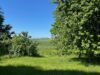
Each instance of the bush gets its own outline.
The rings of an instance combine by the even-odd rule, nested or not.
[[[6,34],[2,34],[4,35],[0,36],[0,55],[4,55],[9,53],[9,50],[11,46],[11,41],[7,36]]]
[[[38,43],[33,41],[28,35],[28,33],[24,32],[23,32],[18,35],[14,35],[12,39],[12,44],[11,48],[9,52],[10,55],[17,56],[27,56],[25,55],[30,56],[34,56],[38,55],[37,52],[37,47]]]
[[[38,55],[37,52],[37,44],[39,43],[35,42],[33,43],[31,40],[31,44],[27,47],[28,49],[27,50],[27,54],[30,56],[37,56]]]

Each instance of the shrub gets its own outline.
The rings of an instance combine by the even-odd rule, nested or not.
[[[11,41],[6,34],[2,34],[0,37],[0,55],[4,55],[9,53],[9,50],[11,46]]]
[[[38,55],[37,52],[37,44],[38,46],[37,42],[34,42],[28,35],[28,33],[24,32],[23,32],[18,35],[14,35],[12,39],[12,44],[11,48],[9,52],[10,55],[17,56],[27,56],[25,55],[30,56],[34,56]]]

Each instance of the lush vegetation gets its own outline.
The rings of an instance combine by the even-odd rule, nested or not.
[[[28,32],[22,32],[18,34],[14,33],[16,32],[11,32],[11,25],[7,24],[6,26],[4,23],[4,17],[2,12],[0,10],[0,75],[100,75],[100,46],[99,48],[100,42],[100,13],[100,0],[51,0],[53,1],[53,3],[57,4],[57,7],[54,13],[55,21],[55,22],[52,26],[51,32],[52,34],[52,39],[50,38],[45,38],[35,39],[28,35]],[[77,58],[78,54],[81,58]],[[56,44],[56,48],[55,46]]]
[[[34,57],[25,57],[15,58],[2,60],[0,63],[0,75],[29,75],[27,74],[32,75],[68,75],[66,74],[71,75],[100,75],[100,67],[99,65],[95,65],[95,66],[84,62],[84,64],[80,63],[82,62],[77,61],[73,61],[71,56],[67,56],[69,57],[46,57],[42,58]]]
[[[3,55],[8,53],[10,43],[11,35],[12,34],[15,32],[10,32],[11,28],[12,28],[9,24],[5,25],[3,24],[4,20],[3,14],[0,10],[0,55]]]
[[[84,52],[85,54],[85,56],[89,58],[91,58],[95,56],[96,56],[95,51],[100,49],[99,46],[100,48],[100,13],[99,15],[100,11],[100,0],[54,0],[54,3],[57,3],[57,7],[54,13],[55,21],[55,22],[52,26],[51,32],[53,36],[53,39],[56,44],[57,48],[67,52],[69,50],[75,49],[74,50],[78,49],[80,50],[79,57],[81,57]]]
[[[26,56],[22,57],[18,58],[20,57],[12,58],[7,58],[7,56],[5,56],[1,57],[0,64],[0,75],[100,75],[100,63],[95,62],[91,63],[90,62],[86,62],[84,58],[84,60],[79,60],[76,55],[70,55],[64,56],[54,55],[57,53],[57,49],[56,51],[55,48],[54,49],[52,45],[51,48],[53,49],[49,49],[50,39],[47,39],[41,42],[40,38],[39,41],[37,38],[37,40],[40,44],[38,45],[38,49],[39,55],[42,55],[42,57],[28,57]],[[44,48],[43,44],[41,43],[45,43],[46,41],[46,44],[45,45],[49,47]]]
[[[10,55],[19,56],[26,56],[24,55],[30,56],[34,56],[38,55],[37,52],[37,47],[38,43],[33,41],[30,37],[30,35],[29,37],[27,32],[22,32],[22,33],[18,35],[14,35],[12,39],[11,40],[12,45],[11,46],[11,50],[10,48],[9,53]]]
[[[37,52],[37,44],[38,46],[37,42],[33,41],[31,37],[32,36],[29,36],[27,32],[22,32],[19,34],[18,35],[13,32],[10,32],[10,31],[12,27],[9,25],[3,25],[4,19],[3,15],[0,11],[0,55],[4,55],[17,56],[26,56],[24,55],[31,56],[37,56],[38,55]]]

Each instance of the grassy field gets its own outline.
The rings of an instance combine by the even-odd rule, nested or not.
[[[77,57],[73,55],[67,56],[57,56],[57,50],[55,50],[54,46],[49,43],[51,42],[47,39],[48,40],[39,40],[38,52],[42,57],[25,57],[7,58],[1,57],[0,62],[0,75],[100,75],[100,64],[94,63],[91,64],[83,61],[79,61],[75,59]]]
[[[50,39],[46,38],[44,39],[36,39],[37,42],[39,42],[38,49],[38,53],[42,56],[48,57],[49,56],[53,56],[57,55],[58,52],[57,51],[55,48],[55,47],[52,43]]]
[[[83,64],[82,62],[78,61],[74,61],[70,58],[74,58],[70,56],[66,57],[64,56],[62,57],[56,56],[54,57],[22,57],[18,58],[6,59],[0,61],[0,75],[100,75],[100,65],[96,65],[85,63]]]

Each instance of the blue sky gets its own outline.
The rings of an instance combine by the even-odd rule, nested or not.
[[[50,31],[51,27],[51,23],[52,25],[54,21],[53,14],[54,9],[55,11],[56,5],[49,2],[51,1],[48,0],[0,0],[0,6],[2,9],[4,13],[5,21],[6,24],[11,24],[13,28],[12,31],[16,31],[14,32],[19,33],[22,31],[26,31],[30,33],[29,34],[35,38],[47,37],[51,37]]]

